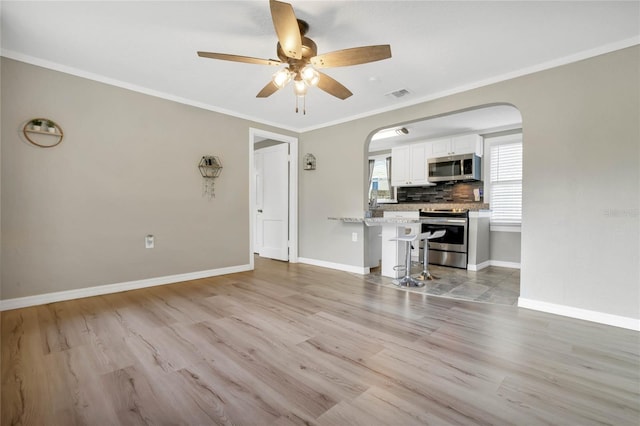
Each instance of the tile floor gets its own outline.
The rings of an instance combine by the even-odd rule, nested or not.
[[[430,272],[439,279],[426,282],[425,286],[416,288],[399,287],[393,284],[391,278],[381,276],[379,268],[373,269],[365,278],[368,282],[418,293],[423,293],[443,297],[489,303],[515,306],[519,297],[520,279],[520,270],[492,266],[476,272],[455,268],[433,265],[429,265]],[[422,270],[422,264],[412,263],[412,276],[417,276]]]

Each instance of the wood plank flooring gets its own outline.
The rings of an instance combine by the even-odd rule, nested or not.
[[[512,307],[452,300],[402,291],[373,284],[356,275],[305,265],[257,259],[255,271],[3,312],[1,360],[1,425],[298,425],[638,425],[640,421],[640,333]]]

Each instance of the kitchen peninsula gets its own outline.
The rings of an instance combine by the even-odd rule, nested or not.
[[[397,265],[404,264],[406,253],[404,244],[400,244],[396,241],[390,239],[400,236],[418,232],[420,228],[420,220],[418,211],[413,212],[391,212],[392,214],[381,217],[367,217],[363,218],[343,217],[329,217],[328,220],[340,220],[346,223],[364,223],[369,228],[375,228],[382,227],[382,231],[379,237],[378,236],[378,231],[373,231],[376,238],[381,238],[380,242],[376,240],[375,246],[381,260],[381,275],[393,278],[399,278],[400,272],[393,268]],[[373,242],[369,240],[369,245]]]
[[[381,275],[392,278],[399,278],[400,273],[393,267],[403,264],[406,258],[405,245],[392,240],[397,237],[409,234],[419,234],[423,232],[444,229],[448,230],[448,237],[444,237],[442,242],[435,241],[430,252],[430,263],[473,270],[478,270],[488,266],[489,256],[489,205],[484,203],[403,203],[401,204],[386,204],[375,210],[366,213],[365,217],[330,217],[329,220],[339,220],[345,223],[361,223],[366,225],[364,230],[366,247],[365,266],[372,267],[381,266]],[[422,258],[419,242],[415,241],[411,255],[414,262]],[[448,215],[456,217],[447,218]]]

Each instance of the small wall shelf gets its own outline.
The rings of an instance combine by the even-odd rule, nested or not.
[[[45,118],[35,118],[26,122],[23,128],[23,133],[26,139],[32,144],[42,148],[49,148],[57,146],[62,141],[64,134],[62,128],[52,120]],[[57,138],[58,139],[49,144],[45,143],[47,138],[35,137],[34,139],[33,135],[44,135]]]
[[[315,170],[316,168],[316,159],[314,155],[309,153],[304,156],[303,161],[303,169],[306,170]]]
[[[203,178],[217,178],[220,174],[222,167],[220,159],[216,156],[203,156],[199,163],[198,167]]]

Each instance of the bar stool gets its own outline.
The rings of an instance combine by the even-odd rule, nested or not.
[[[446,230],[436,230],[438,231],[421,233],[418,237],[419,240],[424,240],[423,261],[423,270],[416,280],[424,281],[429,280],[440,279],[431,274],[428,269],[429,241],[430,240],[442,237],[445,234]]]
[[[416,234],[412,234],[408,235],[405,235],[392,238],[389,240],[392,241],[405,242],[406,246],[405,265],[396,265],[393,270],[405,270],[405,275],[400,279],[394,279],[393,282],[394,284],[399,286],[414,287],[420,287],[425,285],[424,283],[417,280],[411,277],[411,243],[417,239],[418,235]]]

